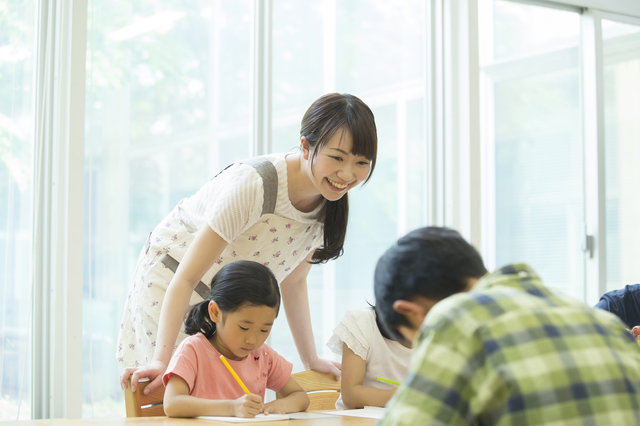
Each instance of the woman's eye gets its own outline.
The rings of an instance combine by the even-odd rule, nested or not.
[[[264,333],[269,332],[269,330],[260,330]]]
[[[239,326],[243,331],[247,331],[248,329],[249,328],[245,328],[241,326]]]

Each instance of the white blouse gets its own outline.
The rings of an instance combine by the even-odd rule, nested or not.
[[[411,353],[411,349],[404,346],[396,341],[384,338],[377,327],[374,309],[370,307],[348,311],[342,321],[334,330],[334,334],[326,344],[335,354],[342,355],[343,343],[366,362],[365,376],[363,382],[364,386],[382,389],[394,389],[398,386],[375,380],[380,377],[401,383],[408,369]],[[336,403],[336,409],[342,409],[354,408],[345,406],[341,396]]]

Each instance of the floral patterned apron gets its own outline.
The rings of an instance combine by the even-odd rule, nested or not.
[[[156,337],[161,308],[166,291],[177,267],[195,237],[186,227],[180,216],[181,201],[174,209],[150,234],[147,242],[140,255],[127,300],[120,330],[116,356],[119,362],[127,366],[147,365],[152,359],[156,344]],[[317,221],[301,222],[274,214],[277,197],[278,181],[277,172],[273,164],[265,158],[259,157],[241,162],[253,166],[263,179],[264,199],[262,214],[258,221],[231,242],[198,284],[190,300],[191,306],[209,298],[211,280],[217,271],[226,264],[239,259],[256,261],[270,267],[279,283],[305,259],[309,252],[320,246],[323,238],[323,224]],[[181,331],[173,349],[188,335]]]

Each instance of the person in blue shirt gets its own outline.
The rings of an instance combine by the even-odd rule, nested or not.
[[[623,289],[610,291],[602,295],[599,302],[594,306],[610,312],[618,316],[627,326],[630,329],[640,325],[640,284],[626,285]]]

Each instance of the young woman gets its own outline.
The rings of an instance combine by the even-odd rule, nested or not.
[[[192,307],[185,321],[185,332],[190,335],[178,347],[163,378],[166,389],[164,397],[164,410],[167,415],[173,417],[224,416],[253,417],[262,412],[266,414],[284,414],[290,412],[304,411],[309,406],[309,398],[302,388],[291,376],[292,364],[264,343],[278,314],[280,305],[280,292],[274,275],[268,268],[256,262],[246,261],[237,261],[226,265],[215,275],[211,283],[210,298]],[[266,388],[279,392],[283,398],[264,404],[264,399]],[[221,356],[225,358],[249,392],[245,392],[222,361]]]
[[[154,380],[144,391],[150,392],[159,386],[173,350],[187,336],[179,330],[187,307],[207,298],[208,287],[204,284],[225,264],[240,259],[253,260],[270,267],[280,284],[285,312],[303,365],[307,368],[340,376],[340,364],[318,358],[312,333],[306,279],[312,264],[335,259],[342,254],[348,219],[348,191],[369,178],[374,169],[377,151],[377,138],[374,118],[370,109],[357,97],[345,94],[327,94],[313,103],[302,118],[299,154],[272,154],[233,164],[215,177],[193,196],[183,200],[152,232],[139,258],[126,305],[117,348],[117,359],[126,366],[121,376],[123,390],[130,376],[134,391],[140,378],[148,377]]]

